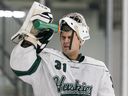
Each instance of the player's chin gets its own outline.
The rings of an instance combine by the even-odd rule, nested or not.
[[[70,51],[69,48],[70,47],[63,47],[63,51],[66,52]]]
[[[65,49],[62,51],[66,54],[70,54],[72,51],[73,50]]]

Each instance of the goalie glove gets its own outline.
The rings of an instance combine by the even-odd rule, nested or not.
[[[32,46],[30,45],[34,45],[34,46],[36,50],[37,54],[41,52],[46,46],[51,39],[52,39],[53,35],[53,33],[54,33],[52,29],[49,28],[40,30],[36,33],[39,33],[34,36],[33,34],[29,33],[26,35],[22,43],[21,42],[21,46],[26,48],[27,47]]]
[[[41,52],[41,51],[47,44],[52,37],[53,35],[53,30],[56,31],[52,28],[50,27],[52,26],[48,27],[49,24],[53,21],[53,16],[52,16],[50,8],[48,8],[48,7],[41,4],[37,2],[34,2],[31,7],[25,20],[19,31],[11,37],[11,40],[16,43],[20,42],[21,40],[23,41],[21,45],[23,47],[27,47],[33,45],[34,45],[35,49],[36,47],[37,53]],[[33,22],[35,21],[39,21],[37,20],[44,22],[43,26],[44,26],[44,24],[48,25],[44,27],[41,27],[41,29],[38,29],[34,26],[38,24]]]
[[[30,33],[33,26],[33,21],[38,20],[40,20],[46,23],[51,23],[53,19],[53,16],[52,16],[50,8],[48,8],[48,7],[41,4],[37,2],[34,2],[31,7],[29,11],[23,24],[17,33],[14,34],[11,38],[11,39],[14,43],[18,43],[25,38],[24,37],[24,36],[29,34]]]

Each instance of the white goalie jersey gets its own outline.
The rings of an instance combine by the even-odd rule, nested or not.
[[[19,43],[13,50],[12,52],[10,61],[10,65],[15,74],[21,79],[25,82],[26,82],[32,85],[34,93],[34,96],[115,96],[112,83],[110,74],[104,63],[102,62],[86,56],[85,57],[84,61],[80,62],[74,61],[69,60],[64,54],[60,52],[52,49],[46,48],[39,54],[36,54],[36,51],[33,46],[26,48],[21,47]]]

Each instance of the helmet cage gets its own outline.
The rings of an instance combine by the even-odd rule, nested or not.
[[[61,19],[60,19],[59,23],[60,29],[61,32],[62,29],[61,28],[63,25],[63,23],[66,23],[70,28],[71,26],[71,29],[75,31],[77,34],[80,40],[82,46],[84,44],[85,40],[86,40],[90,39],[89,30],[89,28],[85,22],[85,24],[83,23],[78,19],[79,20],[74,20],[74,18],[72,17],[65,17]]]

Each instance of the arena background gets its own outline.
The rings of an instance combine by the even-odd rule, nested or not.
[[[126,0],[35,0],[42,3],[51,8],[54,18],[54,22],[52,23],[58,24],[58,20],[64,15],[71,12],[79,12],[84,15],[85,18],[87,23],[90,28],[90,33],[91,39],[88,41],[86,41],[82,49],[81,48],[81,52],[87,55],[105,62],[111,73],[113,78],[114,87],[116,96],[128,96],[128,42],[128,31],[127,33],[128,27],[128,10],[127,12],[128,6],[128,1]],[[21,27],[26,15],[23,16],[25,17],[16,17],[8,15],[7,16],[3,13],[10,11],[8,12],[20,11],[27,13],[34,0],[0,0],[0,96],[33,96],[33,94],[31,86],[19,80],[11,70],[9,65],[10,55],[10,54],[12,50],[15,45],[10,39],[12,35],[18,31],[20,27]],[[49,43],[47,47],[51,47],[60,50],[59,35],[56,33],[53,38],[51,42]]]

